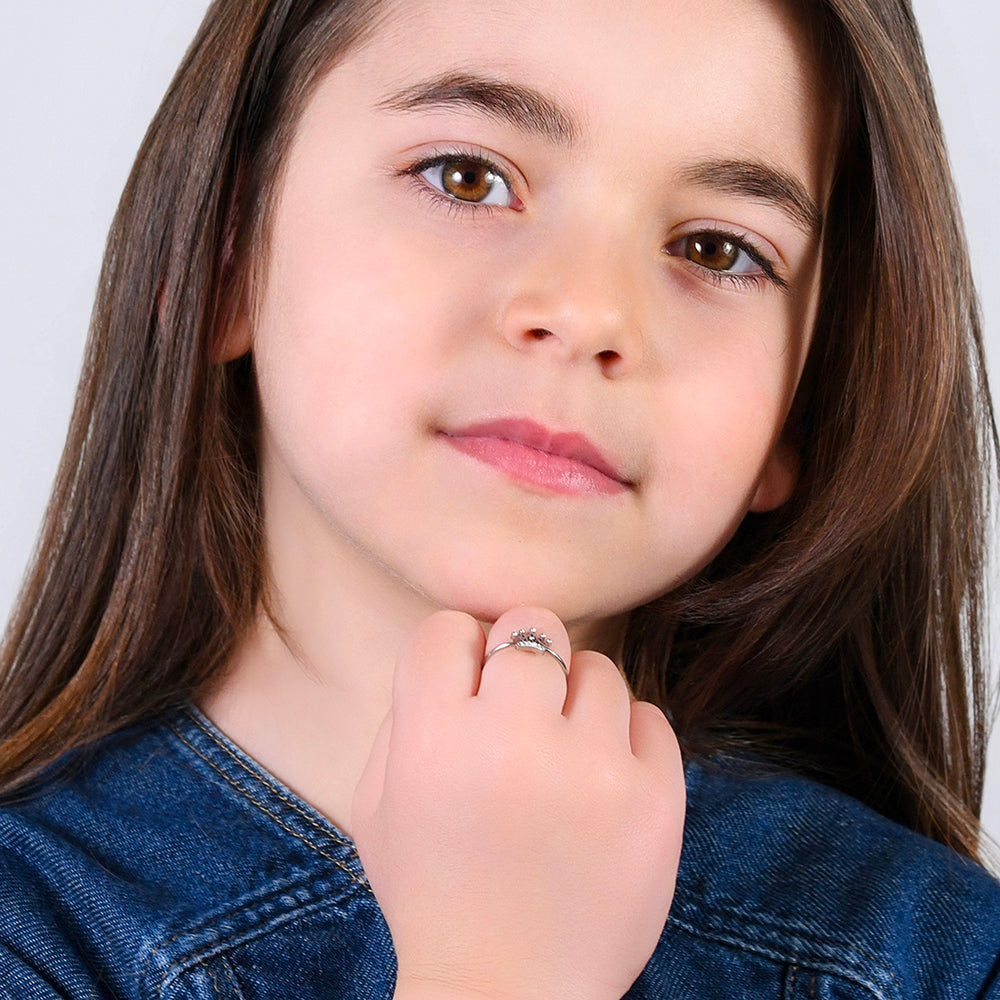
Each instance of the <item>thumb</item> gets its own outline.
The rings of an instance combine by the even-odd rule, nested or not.
[[[392,711],[390,710],[386,715],[376,735],[365,766],[354,792],[351,809],[350,824],[352,832],[356,840],[359,827],[364,829],[366,823],[372,819],[382,798],[392,727]]]

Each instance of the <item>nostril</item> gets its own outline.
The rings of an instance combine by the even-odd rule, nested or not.
[[[598,352],[597,357],[601,362],[609,364],[619,361],[621,359],[621,355],[616,351],[609,349]]]
[[[552,336],[552,332],[542,328],[534,328],[528,331],[528,336],[535,340],[539,341],[551,336]]]

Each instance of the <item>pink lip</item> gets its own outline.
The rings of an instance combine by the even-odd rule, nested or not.
[[[524,419],[502,419],[478,423],[456,430],[443,433],[447,441],[460,451],[505,473],[511,477],[556,493],[575,495],[622,493],[630,484],[585,436],[577,433],[553,433],[535,422]]]

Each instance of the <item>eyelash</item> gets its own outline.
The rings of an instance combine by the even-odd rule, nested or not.
[[[401,170],[400,175],[409,177],[414,181],[417,192],[426,196],[437,206],[445,205],[451,214],[485,213],[492,214],[498,211],[510,210],[510,206],[477,203],[452,197],[433,186],[420,176],[428,170],[458,160],[466,161],[493,173],[504,183],[515,200],[514,186],[506,172],[484,154],[482,150],[469,150],[456,149],[437,153]]]
[[[746,239],[746,234],[740,234],[716,227],[697,229],[675,240],[662,250],[665,255],[679,258],[698,270],[699,274],[719,287],[759,288],[766,284],[770,284],[783,291],[787,291],[789,287],[788,282],[776,273],[774,263]],[[712,237],[718,241],[732,244],[737,250],[745,254],[760,269],[760,273],[749,273],[729,272],[713,269],[689,260],[681,254],[671,253],[669,248],[699,237]]]
[[[515,200],[514,186],[506,172],[502,169],[480,149],[454,149],[437,152],[401,170],[399,175],[411,178],[417,191],[428,198],[437,206],[446,206],[450,214],[464,215],[485,212],[489,214],[511,208],[506,206],[473,202],[452,197],[432,185],[421,176],[426,171],[457,160],[463,160],[490,171],[504,183]],[[744,289],[760,288],[768,283],[785,292],[789,284],[776,273],[773,262],[746,240],[745,235],[713,227],[686,234],[667,246],[673,246],[700,236],[706,236],[730,243],[743,253],[760,268],[760,273],[738,273],[721,271],[681,258],[719,288],[735,286]],[[667,256],[678,256],[665,247],[663,251]]]

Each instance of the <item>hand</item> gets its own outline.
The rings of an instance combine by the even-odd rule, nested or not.
[[[612,661],[594,651],[571,654],[567,633],[554,614],[537,608],[519,608],[502,615],[485,642],[477,621],[457,612],[436,613],[420,626],[396,665],[392,706],[353,798],[352,825],[360,856],[391,931],[399,961],[396,998],[469,997],[619,1000],[642,970],[657,944],[672,898],[682,839],[685,786],[677,740],[661,711],[648,703],[631,701],[626,684]],[[570,667],[568,681],[554,656],[515,648],[500,650],[483,669],[484,650],[507,640],[514,629],[535,625]]]

